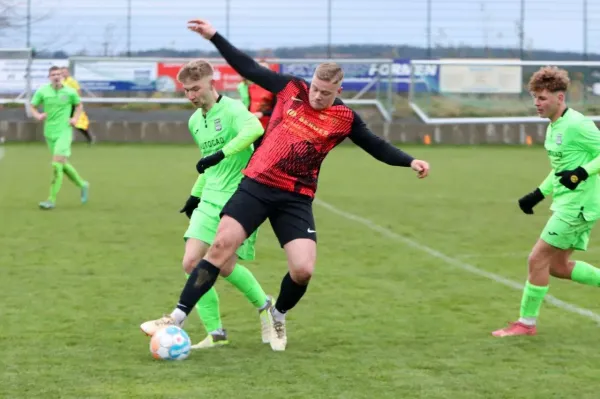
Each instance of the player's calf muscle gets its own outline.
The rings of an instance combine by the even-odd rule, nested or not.
[[[550,275],[557,278],[566,279],[571,279],[572,270],[575,262],[571,261],[564,262],[560,261],[555,261],[550,268]]]
[[[550,274],[554,277],[564,279],[571,279],[573,269],[575,265],[575,262],[569,259],[573,251],[571,250],[564,250],[557,253],[550,267]]]
[[[220,276],[225,277],[225,278],[231,275],[232,272],[236,265],[238,259],[237,255],[234,255],[221,267],[220,272]]]
[[[532,284],[542,286],[548,285],[550,273],[553,266],[557,261],[561,259],[560,255],[563,251],[548,244],[542,240],[538,240],[531,253],[528,258],[528,268],[529,280]]]

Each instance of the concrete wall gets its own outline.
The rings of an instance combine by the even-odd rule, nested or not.
[[[393,142],[404,143],[423,143],[426,135],[429,135],[432,144],[522,144],[526,142],[526,136],[531,137],[531,143],[543,143],[546,128],[547,124],[530,123],[526,124],[461,124],[430,126],[417,123],[407,123],[395,122],[388,128],[381,123],[372,123],[368,125],[377,134]],[[156,121],[143,122],[137,121],[120,121],[92,122],[91,128],[99,141],[110,142],[150,142],[154,143],[169,142],[190,142],[190,136],[187,127],[187,122],[181,121],[164,122]],[[42,140],[42,125],[31,121],[20,121],[0,120],[0,137],[4,137],[6,141],[37,141]],[[76,140],[81,140],[81,136],[76,134]]]

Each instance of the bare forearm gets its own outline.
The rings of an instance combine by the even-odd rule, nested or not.
[[[81,114],[83,107],[81,103],[77,105],[75,109],[75,114],[74,112],[73,118],[76,120],[78,120]]]
[[[41,114],[35,106],[31,104],[28,104],[29,109],[31,114],[34,118],[39,118]]]

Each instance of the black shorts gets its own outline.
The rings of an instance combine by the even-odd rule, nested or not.
[[[310,239],[317,242],[315,224],[312,209],[312,198],[301,194],[290,192],[267,186],[244,176],[237,190],[228,201],[221,212],[221,216],[226,215],[231,217],[240,223],[249,237],[268,218],[279,243],[282,247],[289,242],[296,239]]]

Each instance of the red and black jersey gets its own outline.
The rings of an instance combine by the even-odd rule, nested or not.
[[[252,82],[248,87],[248,91],[250,102],[249,110],[253,113],[260,112],[264,115],[260,119],[262,126],[266,129],[274,108],[276,97],[274,94],[258,85]]]
[[[341,103],[322,111],[315,110],[309,105],[307,83],[297,79],[291,79],[282,90],[277,93],[277,102],[261,144],[252,157],[247,168],[243,171],[245,175],[263,184],[306,195],[313,196],[316,190],[319,171],[322,163],[329,152],[350,134],[354,119],[354,112]]]
[[[211,40],[223,57],[240,75],[276,95],[276,103],[267,129],[260,145],[251,158],[243,173],[248,177],[262,184],[283,190],[314,197],[321,164],[329,152],[346,138],[350,139],[378,160],[394,166],[410,166],[413,158],[377,136],[370,131],[357,113],[337,99],[332,106],[324,110],[316,110],[311,107],[309,101],[309,84],[301,79],[277,73],[261,66],[250,57],[237,49],[217,32]]]

